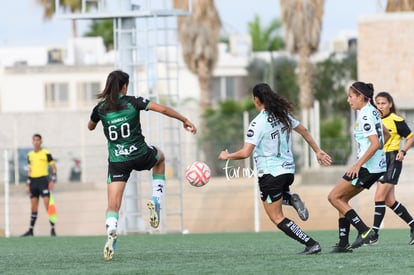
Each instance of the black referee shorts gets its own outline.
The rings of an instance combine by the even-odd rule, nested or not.
[[[398,153],[398,151],[394,151],[390,152],[386,152],[386,156],[387,170],[385,173],[379,180],[380,183],[388,183],[396,185],[398,184],[399,179],[402,169],[402,161],[400,161],[396,160],[396,156]]]
[[[49,182],[49,177],[47,176],[43,176],[45,177],[31,178],[30,179],[30,198],[39,198],[39,196],[44,197],[49,197],[50,194],[48,186]]]

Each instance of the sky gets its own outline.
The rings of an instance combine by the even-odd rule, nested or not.
[[[70,20],[52,18],[52,20],[44,21],[42,8],[36,4],[36,0],[20,0],[18,1],[7,1],[0,10],[0,47],[52,46],[65,45],[71,37],[71,25]],[[361,16],[379,13],[383,13],[386,0],[325,0],[325,4],[321,38],[321,46],[328,44],[330,39],[340,36],[340,32],[349,31],[357,32],[357,26],[358,20]],[[214,0],[226,32],[232,34],[248,34],[248,22],[253,21],[255,15],[259,15],[264,27],[273,19],[277,17],[280,18],[280,11],[279,0],[248,0],[244,1],[236,0]],[[82,33],[88,29],[89,21],[83,20],[78,22],[78,30]]]

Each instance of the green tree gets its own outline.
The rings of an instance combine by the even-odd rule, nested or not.
[[[240,148],[244,144],[243,127],[243,112],[248,110],[250,118],[251,118],[257,114],[257,110],[255,108],[251,98],[249,98],[241,102],[231,99],[220,102],[217,107],[207,109],[203,114],[203,119],[209,131],[204,131],[199,140],[200,144],[203,148],[210,148],[210,151],[206,152],[206,158],[209,159],[216,160],[220,151],[226,148],[231,151],[234,151]],[[213,175],[223,175],[223,167],[222,162],[215,161],[208,162]],[[237,162],[239,167],[243,165],[239,162]]]
[[[262,27],[259,15],[255,15],[254,20],[248,23],[249,33],[251,37],[252,41],[252,49],[255,53],[255,51],[278,51],[284,47],[284,43],[283,39],[281,35],[281,30],[282,24],[280,20],[276,18],[272,20],[270,24],[266,27]]]
[[[356,53],[352,52],[340,58],[332,56],[327,59],[316,64],[313,82],[313,87],[315,98],[320,102],[321,120],[320,126],[321,140],[321,147],[325,150],[330,153],[334,160],[334,164],[341,165],[346,164],[351,151],[350,134],[348,130],[350,126],[350,109],[347,100],[347,90],[349,83],[357,78],[357,66]]]
[[[321,142],[320,147],[331,155],[334,161],[333,165],[342,165],[346,164],[349,157],[351,153],[351,141],[349,132],[344,130],[346,123],[344,118],[340,115],[336,115],[329,118],[323,119],[321,122]]]
[[[313,81],[313,90],[315,91],[314,96],[320,102],[321,110],[321,118],[323,119],[328,118],[338,113],[342,117],[349,118],[349,106],[347,103],[347,89],[351,81],[357,80],[357,64],[356,53],[351,53],[342,58],[339,58],[332,56],[320,62],[315,65],[315,71]]]
[[[111,19],[105,19],[103,20],[92,20],[91,24],[89,26],[90,29],[84,35],[84,36],[89,37],[93,37],[100,36],[103,38],[104,44],[107,50],[109,50],[113,49],[114,43],[113,24],[113,20]]]
[[[282,25],[281,21],[277,18],[273,19],[268,26],[263,27],[261,23],[259,15],[255,15],[254,20],[248,23],[249,31],[252,41],[252,48],[253,52],[264,51],[269,52],[270,57],[270,61],[265,67],[265,77],[263,80],[268,83],[273,88],[275,84],[273,75],[275,74],[274,66],[274,56],[273,52],[281,50],[285,45],[283,39],[281,35],[281,29]]]
[[[268,64],[265,60],[257,58],[253,59],[249,64],[247,68],[248,74],[247,82],[248,84],[248,89],[251,90],[256,84],[260,82],[273,83],[272,87],[276,92],[285,97],[290,101],[297,107],[299,101],[298,92],[299,88],[297,82],[297,77],[295,72],[297,65],[296,61],[290,57],[281,56],[274,59],[272,63]],[[267,69],[270,66],[272,66],[272,70]],[[273,74],[269,74],[269,71],[273,71]]]

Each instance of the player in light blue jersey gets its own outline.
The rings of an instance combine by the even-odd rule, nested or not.
[[[321,248],[320,244],[303,231],[295,222],[284,216],[282,208],[283,193],[287,190],[294,180],[295,166],[292,149],[292,138],[291,134],[293,129],[299,133],[311,147],[316,154],[319,163],[326,165],[330,165],[332,161],[330,156],[321,150],[305,127],[290,114],[293,112],[293,106],[283,97],[274,92],[269,85],[262,83],[256,85],[253,89],[253,101],[257,110],[260,112],[253,120],[250,124],[246,134],[244,146],[239,150],[233,153],[229,153],[226,149],[219,154],[219,159],[224,160],[232,160],[248,158],[252,153],[256,163],[260,190],[264,208],[271,221],[282,231],[291,238],[307,246],[301,253],[306,254],[315,254],[320,252]]]
[[[108,143],[108,171],[107,182],[108,204],[106,212],[106,227],[108,236],[104,249],[104,260],[111,260],[114,254],[117,237],[118,220],[123,194],[128,179],[132,171],[152,170],[152,184],[153,190],[151,199],[147,203],[150,213],[150,223],[153,228],[158,228],[160,220],[160,207],[165,185],[165,158],[163,152],[158,148],[147,144],[141,130],[140,117],[141,111],[154,111],[181,121],[185,130],[195,134],[197,129],[186,117],[169,107],[161,105],[144,98],[127,95],[129,80],[129,75],[123,71],[117,70],[110,73],[107,78],[105,88],[97,97],[101,100],[93,109],[88,126],[88,130],[94,130],[100,120]]]
[[[351,108],[359,111],[353,129],[354,138],[357,143],[357,161],[347,170],[345,174],[331,191],[328,197],[329,202],[338,210],[339,216],[338,222],[339,232],[339,242],[333,248],[332,253],[343,253],[352,252],[352,248],[357,248],[366,243],[375,237],[375,231],[367,226],[362,220],[356,212],[349,204],[349,200],[365,189],[369,189],[386,171],[386,162],[384,148],[385,141],[389,138],[389,131],[382,125],[380,112],[377,109],[373,101],[374,88],[372,84],[361,82],[354,82],[350,87],[348,91],[348,102]],[[349,233],[351,223],[358,231],[358,236],[351,246],[349,243]]]

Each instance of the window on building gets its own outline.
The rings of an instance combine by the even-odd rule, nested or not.
[[[238,76],[228,76],[226,77],[214,77],[212,83],[212,100],[214,104],[227,99],[231,99],[236,100],[244,98],[246,94],[244,82],[245,78]]]
[[[56,109],[65,108],[69,107],[69,87],[68,83],[47,83],[45,86],[45,102],[46,108],[51,109]]]
[[[86,108],[88,109],[96,104],[97,101],[96,96],[100,91],[100,83],[98,82],[82,82],[77,84],[77,107],[81,109]]]

